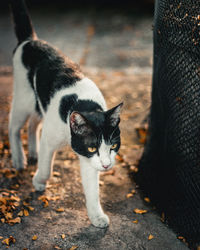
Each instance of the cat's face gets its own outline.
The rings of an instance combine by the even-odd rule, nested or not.
[[[84,112],[80,113],[75,111],[71,114],[70,118],[71,136],[72,134],[71,143],[72,147],[75,152],[83,157],[87,160],[88,164],[98,170],[103,171],[111,169],[114,164],[116,155],[120,147],[120,132],[119,128],[120,116],[120,111],[122,104],[120,104],[112,109],[105,112],[101,111],[91,112]]]

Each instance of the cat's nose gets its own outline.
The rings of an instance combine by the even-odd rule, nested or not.
[[[107,165],[103,165],[103,168],[108,169],[109,168],[111,164]]]

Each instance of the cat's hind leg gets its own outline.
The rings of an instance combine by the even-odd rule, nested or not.
[[[29,120],[28,131],[28,155],[29,155],[28,159],[28,163],[31,164],[35,164],[37,161],[38,148],[39,140],[39,136],[37,132],[38,124],[40,123],[41,119],[41,118],[37,113],[33,113],[30,118]]]
[[[18,170],[22,169],[25,167],[26,163],[26,158],[22,146],[20,134],[20,130],[23,126],[30,115],[32,110],[32,102],[27,105],[24,95],[23,97],[16,94],[15,93],[13,100],[12,106],[10,114],[9,125],[9,138],[12,156],[12,163],[14,167]]]
[[[23,42],[17,49],[13,57],[14,75],[13,98],[12,103],[9,120],[9,138],[12,156],[12,162],[14,167],[18,170],[23,169],[26,163],[26,158],[22,146],[20,135],[20,130],[23,126],[30,115],[35,112],[35,96],[28,78],[28,72],[22,62],[22,51],[24,44]]]

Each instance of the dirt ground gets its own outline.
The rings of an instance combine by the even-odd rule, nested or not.
[[[86,213],[85,202],[80,176],[78,159],[69,147],[57,152],[52,176],[44,193],[35,192],[31,180],[36,170],[37,165],[30,165],[23,172],[17,173],[12,167],[8,139],[8,116],[12,93],[12,81],[11,50],[16,42],[13,33],[8,14],[4,13],[0,18],[0,140],[0,249],[79,249],[163,249],[178,249],[183,250],[188,248],[181,239],[164,224],[147,197],[142,197],[134,181],[130,176],[131,172],[137,171],[137,164],[142,152],[145,133],[140,130],[140,138],[136,131],[147,114],[150,104],[151,84],[152,48],[152,16],[148,14],[141,16],[136,13],[132,15],[109,12],[88,11],[87,15],[79,11],[61,12],[49,10],[48,15],[41,10],[34,10],[32,14],[36,29],[41,37],[57,46],[74,60],[82,65],[83,72],[97,84],[103,93],[109,108],[123,101],[124,105],[121,118],[122,145],[113,170],[101,174],[100,178],[101,200],[105,212],[109,215],[111,222],[109,228],[105,229],[96,228],[90,224]],[[26,126],[22,131],[22,140],[27,155],[27,143]]]

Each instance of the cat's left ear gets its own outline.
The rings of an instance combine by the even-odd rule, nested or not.
[[[107,111],[106,112],[107,119],[112,127],[114,127],[118,125],[120,121],[120,112],[123,105],[123,103],[120,103],[120,104],[113,108]]]
[[[92,133],[92,130],[89,124],[88,123],[86,118],[81,114],[75,111],[70,115],[70,126],[73,132],[78,135],[86,136]]]

